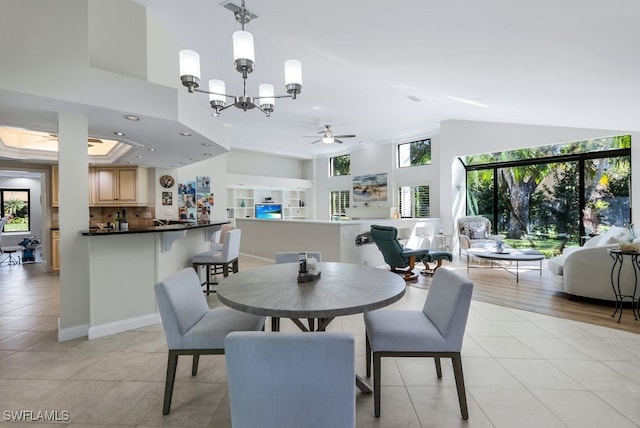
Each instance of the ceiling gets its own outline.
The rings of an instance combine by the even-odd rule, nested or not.
[[[256,110],[245,112],[232,107],[216,118],[229,128],[232,149],[257,151],[306,159],[344,152],[374,144],[404,141],[436,133],[441,121],[452,119],[640,131],[639,103],[640,99],[640,3],[636,0],[544,0],[533,2],[498,0],[404,0],[399,2],[351,0],[247,0],[247,9],[259,16],[248,25],[256,40],[256,69],[248,78],[248,95],[257,95],[258,83],[273,83],[277,94],[284,93],[283,61],[292,57],[303,61],[303,89],[297,100],[279,99],[270,118]],[[219,0],[137,0],[175,38],[178,46],[200,52],[203,83],[212,78],[223,78],[229,93],[240,94],[243,82],[233,66],[231,35],[240,26]],[[178,132],[178,125],[140,122],[134,142],[146,147],[152,142],[161,148],[152,162],[165,166],[176,161],[175,140],[160,140],[158,130]],[[357,134],[341,145],[309,144],[325,124],[332,124],[335,134]],[[102,119],[103,132],[123,124],[116,113],[112,124]],[[209,109],[207,95],[193,93],[204,109]],[[20,111],[14,109],[11,118],[20,121]],[[7,115],[0,115],[0,125],[20,125],[3,122]],[[56,120],[31,114],[29,119]],[[200,142],[190,143],[201,151]]]

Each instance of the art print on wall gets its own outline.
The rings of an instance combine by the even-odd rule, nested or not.
[[[354,176],[353,181],[353,202],[366,202],[387,201],[387,173],[381,173],[379,174],[375,174],[358,176]]]
[[[163,191],[162,194],[162,205],[166,206],[170,206],[173,205],[173,193],[169,191],[167,192]]]
[[[213,194],[211,192],[211,180],[209,176],[196,176],[196,205],[197,210],[196,213],[197,223],[204,224],[210,223],[210,219],[211,207],[213,206],[214,202]]]

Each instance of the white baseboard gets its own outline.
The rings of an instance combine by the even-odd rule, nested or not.
[[[62,329],[60,327],[60,320],[58,317],[58,341],[61,342],[70,340],[82,337],[87,337],[89,329],[89,324],[80,325]]]
[[[150,314],[142,316],[99,325],[88,328],[88,337],[90,340],[96,338],[118,333],[156,324],[161,322],[159,313]]]

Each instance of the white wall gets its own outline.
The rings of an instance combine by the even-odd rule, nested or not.
[[[329,157],[314,160],[315,164],[314,179],[318,220],[329,220],[329,192],[336,190],[352,190],[354,176],[383,173],[387,173],[388,201],[372,203],[374,207],[395,207],[398,203],[396,190],[399,186],[408,185],[426,184],[430,186],[431,217],[440,217],[440,193],[439,176],[440,168],[438,163],[440,139],[438,135],[423,135],[407,140],[381,145],[374,145],[350,152],[351,174],[347,176],[329,177]],[[397,144],[431,137],[432,157],[432,164],[405,168],[397,168]],[[362,203],[355,203],[351,200],[351,207],[362,207]],[[331,157],[338,156],[349,152],[334,153]]]
[[[267,155],[242,151],[230,151],[226,156],[227,165],[226,166],[226,172],[230,173],[260,176],[272,176],[286,178],[305,178],[303,175],[303,161],[298,159]]]

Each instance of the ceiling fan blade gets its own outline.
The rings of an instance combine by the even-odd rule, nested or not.
[[[317,140],[312,142],[309,144],[314,144],[323,140],[319,139]]]
[[[334,135],[334,138],[353,138],[357,136],[353,134],[352,134],[348,135]]]
[[[334,142],[339,144],[343,144],[343,141],[340,140],[334,137]]]

